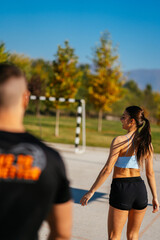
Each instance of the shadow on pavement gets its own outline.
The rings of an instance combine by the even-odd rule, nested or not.
[[[80,201],[80,200],[84,194],[85,194],[89,191],[85,190],[76,188],[71,188],[71,191],[74,202],[77,204],[81,204],[79,203]],[[107,200],[110,198],[106,197],[109,195],[106,193],[98,192],[97,191],[89,201],[88,204],[93,201],[100,201],[97,199],[102,199]]]

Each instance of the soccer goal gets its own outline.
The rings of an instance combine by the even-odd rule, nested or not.
[[[38,96],[31,95],[30,98],[30,100],[36,100],[45,101],[47,100],[53,102],[57,101],[62,103],[63,102],[73,103],[77,103],[77,114],[76,123],[75,140],[75,153],[81,153],[85,152],[86,144],[86,124],[85,107],[85,100],[83,99],[75,99],[71,98],[67,99],[62,97],[58,98],[54,97],[48,97],[48,98],[44,96],[36,97]],[[80,146],[80,134],[82,131],[82,146]]]

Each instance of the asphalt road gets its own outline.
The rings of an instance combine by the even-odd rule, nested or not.
[[[110,186],[112,179],[112,173],[109,177],[103,185],[102,185],[88,204],[87,206],[83,207],[79,204],[79,200],[83,195],[90,187],[96,178],[99,172],[104,165],[107,159],[109,151],[108,149],[88,147],[85,153],[81,154],[75,154],[72,146],[68,145],[56,144],[51,145],[56,148],[60,151],[65,163],[68,176],[69,179],[74,200],[74,217],[72,235],[72,240],[107,240],[107,219],[109,204],[109,198]],[[142,172],[142,177],[146,183],[148,191],[149,204],[140,231],[140,239],[145,240],[160,240],[160,212],[155,214],[152,213],[152,199],[150,191],[145,176],[145,172]],[[154,167],[157,186],[158,195],[160,201],[160,155],[154,155]],[[49,232],[48,226],[46,222],[44,222],[39,232],[39,236],[40,240],[46,240]],[[122,235],[121,239],[126,240],[126,227],[125,225]]]

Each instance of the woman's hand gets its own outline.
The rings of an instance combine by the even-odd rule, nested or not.
[[[94,194],[94,192],[89,191],[81,198],[80,202],[82,206],[88,205],[87,204],[89,200]]]
[[[155,213],[159,211],[159,203],[157,198],[153,198],[152,202],[153,206],[153,211],[151,212]]]

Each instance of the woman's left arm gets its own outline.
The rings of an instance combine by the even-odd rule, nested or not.
[[[80,202],[83,206],[87,204],[89,200],[94,194],[99,187],[105,182],[107,178],[110,174],[111,173],[117,159],[119,155],[121,148],[121,141],[122,143],[121,137],[117,137],[112,141],[110,149],[110,153],[107,161],[105,165],[100,172],[96,180],[88,192],[84,195],[80,201]]]
[[[156,184],[155,176],[153,166],[153,152],[150,157],[147,158],[145,162],[146,174],[147,179],[151,192],[153,197],[152,201],[153,207],[153,213],[157,213],[155,212],[159,211],[159,204],[157,195]]]

